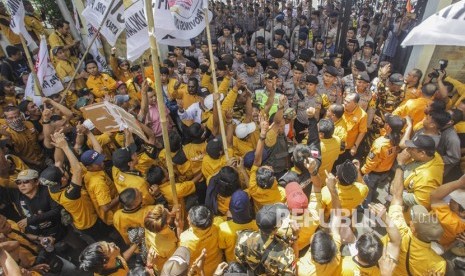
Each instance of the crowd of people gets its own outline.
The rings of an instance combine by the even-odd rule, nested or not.
[[[58,19],[52,32],[45,29],[30,2],[25,0],[27,30],[37,38],[47,35],[51,58],[58,76],[68,90],[42,99],[40,106],[23,94],[30,72],[19,38],[9,28],[10,17],[0,1],[0,28],[3,38],[10,42],[0,66],[0,263],[4,275],[369,275],[456,275],[465,265],[465,84],[448,75],[445,66],[427,73],[415,68],[403,74],[398,69],[405,65],[399,43],[414,23],[414,15],[405,12],[405,6],[395,1],[367,1],[355,6],[343,42],[341,36],[342,4],[331,1],[315,10],[309,10],[307,2],[289,3],[278,1],[232,1],[210,3],[214,18],[211,23],[214,58],[210,58],[204,34],[192,40],[191,47],[171,47],[167,58],[159,61],[165,118],[160,113],[155,87],[154,69],[150,61],[132,63],[117,54],[123,54],[117,47],[111,50],[108,70],[102,70],[92,56],[81,57],[78,41],[70,35],[70,22]],[[145,138],[127,128],[118,132],[101,132],[93,121],[83,117],[82,107],[103,102],[116,105],[133,115]],[[168,127],[168,141],[163,141],[163,125]],[[218,88],[214,87],[212,66],[215,66]],[[80,58],[86,59],[83,68],[75,68]],[[170,153],[163,145],[169,143]]]

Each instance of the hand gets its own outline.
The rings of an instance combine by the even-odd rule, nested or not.
[[[356,154],[358,149],[357,146],[354,145],[350,150],[350,152],[351,156],[355,156],[355,154]]]
[[[50,268],[48,264],[38,264],[34,266],[29,269],[37,272],[38,272],[42,274],[44,274],[49,271]]]
[[[465,189],[465,174],[461,176],[458,180],[460,184],[460,188],[463,189]]]
[[[397,261],[395,260],[387,254],[387,249],[386,251],[387,246],[384,246],[384,251],[382,256],[379,260],[378,262],[380,271],[382,276],[392,276],[393,274],[393,272],[397,265]]]
[[[308,117],[311,118],[315,116],[316,110],[314,107],[309,107],[306,111]]]
[[[379,203],[375,203],[377,204],[369,204],[369,209],[375,216],[380,217],[384,222],[386,219],[386,207],[383,205]]]
[[[213,96],[213,100],[215,104],[216,102],[216,101],[220,100],[220,93],[214,93],[212,94]]]
[[[446,76],[447,75],[445,70],[439,70],[439,75],[437,79],[439,80],[437,81],[443,81]]]
[[[259,120],[260,124],[260,126],[261,134],[266,135],[267,131],[268,132],[270,125],[269,127],[269,123],[268,121],[264,116],[260,116]]]
[[[326,185],[327,185],[329,190],[332,191],[336,191],[336,187],[337,179],[332,173],[328,173],[325,169],[326,179]]]
[[[201,270],[202,272],[204,268],[204,264],[207,253],[206,255],[206,249],[204,248],[201,253],[199,257],[194,261],[191,267],[191,272],[192,270],[200,274]]]
[[[389,64],[391,63],[387,64],[380,69],[380,74],[383,75],[389,75],[389,74],[391,71],[391,64]]]
[[[161,192],[158,185],[154,184],[149,187],[149,191],[150,195],[154,197],[158,196]]]
[[[227,161],[226,166],[235,167],[233,168],[237,167],[238,159],[237,157],[232,157],[228,160]]]
[[[46,237],[42,237],[40,240],[40,242],[41,246],[45,247],[47,245],[43,243],[46,239],[47,241],[49,240],[51,245],[54,245],[55,243],[55,238],[54,238],[50,236]]]
[[[397,156],[397,161],[398,165],[405,165],[412,158],[410,154],[408,153],[407,149],[403,149]]]
[[[229,109],[225,111],[225,117],[227,121],[229,121],[233,119],[233,109]]]
[[[281,95],[279,99],[279,105],[280,107],[284,107],[287,102],[287,97],[283,95]]]
[[[27,226],[28,225],[27,222],[27,218],[25,218],[17,222],[18,227],[19,227],[24,230]]]
[[[43,104],[51,103],[52,100],[49,98],[45,97],[41,97],[41,100]]]
[[[456,240],[460,241],[464,243],[465,243],[465,232],[463,232],[461,233],[456,236]]]
[[[229,263],[223,262],[219,264],[216,269],[213,275],[214,276],[219,276],[223,275],[228,266],[228,264]]]
[[[68,143],[65,136],[62,132],[62,130],[58,131],[51,135],[51,143],[54,147],[59,148],[64,150],[64,149],[68,147]]]
[[[45,107],[45,106],[44,104],[44,109],[42,113],[42,121],[49,122],[51,117],[53,114],[51,109]]]
[[[82,135],[86,135],[90,132],[84,125],[79,122],[77,126],[76,125],[76,129],[77,133]]]
[[[4,125],[0,125],[0,135],[1,135],[5,137],[10,137],[11,139],[11,134],[7,131],[8,127],[6,124]]]
[[[142,82],[141,87],[141,93],[147,93],[149,87],[147,79],[146,79]]]
[[[315,159],[309,157],[305,160],[304,161],[304,165],[306,169],[307,169],[310,174],[313,174],[315,170],[316,166],[316,162]]]
[[[150,248],[147,255],[146,267],[153,272],[153,267],[156,262],[157,262],[158,256],[154,247],[150,247]]]
[[[112,47],[114,48],[111,48],[111,55],[115,55],[116,53],[116,47]]]

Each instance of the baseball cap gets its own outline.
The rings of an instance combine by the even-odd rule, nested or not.
[[[330,74],[330,75],[335,77],[336,76],[338,75],[338,70],[333,66],[327,66],[326,69],[326,73]]]
[[[236,126],[235,133],[236,137],[237,137],[240,139],[242,139],[246,137],[251,133],[253,133],[256,129],[256,124],[253,122],[249,123],[241,123]]]
[[[206,150],[207,154],[212,158],[215,159],[219,159],[223,150],[222,140],[221,138],[215,137],[215,138],[211,140],[207,143]]]
[[[190,261],[190,252],[188,248],[183,246],[179,246],[173,254],[164,264],[160,276],[176,276],[187,275],[188,270]]]
[[[361,80],[369,83],[370,82],[370,78],[367,72],[364,71],[360,72],[357,76],[357,80]]]
[[[438,218],[433,214],[429,213],[427,209],[422,205],[416,205],[410,208],[412,221],[415,228],[415,232],[418,239],[425,242],[439,241],[443,234],[444,230],[441,225]]]
[[[286,35],[285,34],[285,31],[282,29],[277,29],[276,31],[275,29],[275,34],[282,36]]]
[[[59,50],[63,50],[65,48],[62,46],[57,46],[52,49],[52,53],[53,55],[57,55],[57,54]]]
[[[436,148],[434,140],[429,136],[425,135],[418,135],[411,140],[404,141],[407,148],[416,148],[427,151],[435,151]]]
[[[398,73],[396,73],[392,74],[389,78],[389,81],[394,84],[397,85],[403,85],[404,83],[404,78],[402,74]]]
[[[82,164],[86,166],[88,166],[92,164],[96,164],[97,165],[102,164],[102,163],[105,159],[105,155],[101,154],[94,150],[87,150],[82,154],[80,159]]]
[[[120,86],[125,85],[126,85],[126,83],[122,81],[118,81],[116,84],[116,88],[117,90]]]
[[[248,50],[246,53],[247,57],[256,57],[257,55],[256,51],[252,50]]]
[[[355,182],[357,178],[358,173],[356,168],[354,164],[350,160],[346,160],[343,164],[336,166],[337,174],[336,172],[339,182],[343,185],[349,185]]]
[[[389,115],[385,116],[386,120],[386,122],[394,132],[399,132],[403,129],[404,125],[404,121],[400,116],[388,114]]]
[[[267,232],[271,232],[273,230],[277,227],[277,206],[274,204],[270,205],[266,205],[261,208],[257,213],[256,216],[256,221],[257,225],[261,231]]]
[[[135,72],[141,69],[141,66],[138,64],[136,64],[130,67],[130,72]]]
[[[205,108],[209,111],[213,109],[213,105],[214,103],[213,98],[213,94],[210,94],[204,98],[204,102]],[[224,96],[221,92],[220,94],[220,100],[221,102],[224,98]]]
[[[35,170],[29,169],[25,169],[27,170],[21,170],[23,171],[19,172],[16,178],[16,180],[27,180],[38,179],[39,177],[39,173]]]
[[[249,169],[253,166],[254,161],[255,157],[255,150],[253,150],[246,153],[243,158],[244,166],[245,167]],[[269,157],[268,150],[264,149],[263,148],[262,159],[262,164]]]
[[[46,186],[53,186],[57,185],[61,183],[61,179],[63,176],[63,172],[57,167],[53,165],[51,165],[41,172],[39,179],[40,183]]]
[[[294,208],[298,215],[299,214],[303,214],[304,210],[308,207],[308,203],[309,203],[308,199],[299,183],[295,182],[291,182],[286,185],[285,189],[287,201],[287,205],[289,209],[290,210],[294,210]]]
[[[114,151],[112,155],[112,159],[113,163],[114,166],[121,170],[127,170],[128,168],[128,164],[132,159],[132,155],[136,152],[136,148],[135,144],[132,144],[128,147],[124,148],[120,148]]]
[[[233,221],[236,223],[243,224],[248,223],[253,220],[250,207],[250,200],[248,194],[242,190],[237,190],[232,194],[229,206],[229,209],[231,213]]]
[[[457,189],[449,194],[449,197],[460,205],[463,207],[461,208],[465,208],[465,189]]]
[[[244,54],[245,52],[243,48],[243,47],[238,46],[236,47],[235,47],[233,51],[237,52],[241,54]]]

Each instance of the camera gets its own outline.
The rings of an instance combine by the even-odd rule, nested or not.
[[[439,71],[443,71],[447,68],[448,64],[448,60],[442,59],[440,60],[439,61],[439,69],[433,69],[433,72],[430,73],[429,72],[428,77],[433,78],[438,78],[439,76]]]

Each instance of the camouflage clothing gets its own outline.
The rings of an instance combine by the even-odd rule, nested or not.
[[[238,232],[237,241],[235,249],[236,258],[238,262],[244,265],[254,272],[257,275],[295,275],[296,270],[294,250],[290,246],[272,236],[268,236],[255,231],[245,230]]]

